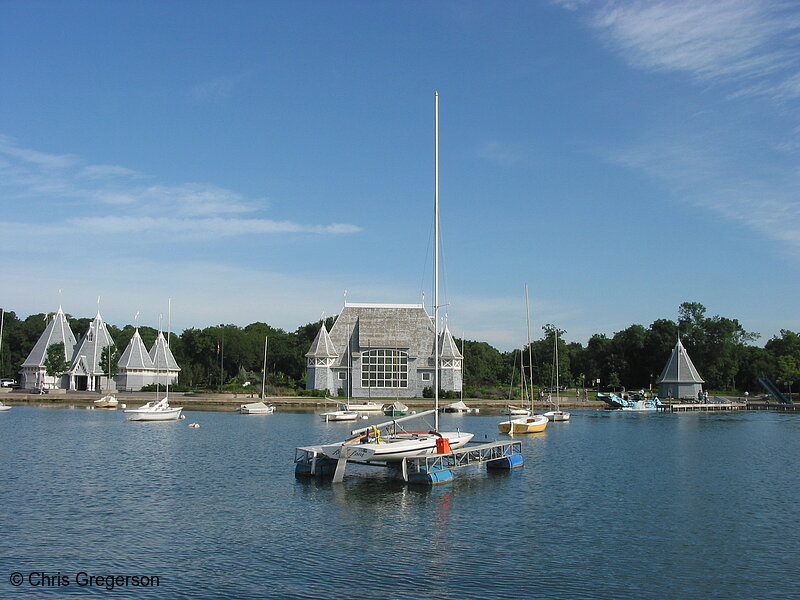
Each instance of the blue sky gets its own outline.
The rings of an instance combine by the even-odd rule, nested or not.
[[[0,2],[0,305],[23,317],[58,307],[76,316],[92,316],[98,307],[110,323],[157,325],[172,298],[172,329],[260,321],[289,330],[340,311],[346,289],[348,302],[412,303],[431,300],[434,90],[440,93],[440,189],[442,220],[442,299],[452,333],[509,350],[526,342],[524,284],[529,284],[535,338],[545,323],[557,324],[572,342],[677,315],[681,301],[701,302],[711,314],[739,319],[745,329],[761,333],[760,345],[783,328],[798,331],[800,284],[800,8],[793,3],[728,0],[680,2],[543,1],[539,2],[44,2]]]

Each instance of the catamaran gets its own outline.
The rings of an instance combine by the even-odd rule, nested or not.
[[[372,426],[352,431],[351,438],[342,442],[322,446],[322,451],[327,457],[335,459],[342,458],[367,462],[398,462],[407,457],[444,453],[464,446],[472,439],[474,434],[460,431],[439,432],[439,364],[440,360],[439,317],[439,177],[438,91],[434,101],[435,123],[435,180],[434,203],[434,297],[433,301],[434,343],[434,409]],[[432,430],[422,431],[408,431],[397,426],[400,422],[425,416],[430,414],[434,415],[434,425]]]

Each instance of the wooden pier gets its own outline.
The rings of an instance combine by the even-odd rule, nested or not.
[[[453,470],[470,466],[485,464],[488,469],[510,469],[520,467],[524,464],[520,441],[497,441],[488,443],[470,444],[447,453],[408,457],[399,462],[359,461],[346,458],[332,459],[323,454],[320,446],[298,447],[295,452],[295,476],[332,477],[333,483],[342,482],[347,462],[369,466],[390,468],[395,476],[407,483],[433,485],[453,480]]]
[[[746,410],[773,410],[781,412],[800,412],[800,404],[792,404],[758,401],[751,402],[746,402]]]
[[[681,402],[667,402],[658,407],[658,411],[667,412],[719,412],[745,410],[770,410],[782,412],[800,412],[800,404],[792,404],[761,401],[743,401],[730,400],[721,402],[707,403]]]

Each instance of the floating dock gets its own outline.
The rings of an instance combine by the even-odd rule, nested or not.
[[[331,459],[323,454],[320,446],[298,447],[295,452],[295,476],[332,477],[332,482],[342,482],[347,462],[357,464],[387,468],[391,469],[396,477],[410,484],[418,484],[433,485],[453,480],[453,470],[470,466],[485,464],[488,469],[511,469],[523,466],[524,462],[520,441],[497,441],[488,443],[468,444],[462,448],[441,454],[432,454],[405,458],[401,461],[389,463],[373,461],[368,462],[352,460],[347,458]]]
[[[747,408],[746,402],[737,402],[723,401],[721,402],[699,403],[690,402],[682,403],[666,403],[657,407],[658,410],[664,412],[711,412],[730,411],[743,410]]]

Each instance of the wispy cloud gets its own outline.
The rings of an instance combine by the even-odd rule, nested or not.
[[[645,172],[650,176],[668,182],[677,197],[758,232],[765,237],[779,241],[791,250],[794,255],[800,257],[800,180],[797,173],[791,170],[763,178],[754,173],[738,170],[718,148],[689,136],[675,136],[657,141],[650,141],[607,156],[611,161]]]
[[[69,215],[49,218],[49,214],[38,210],[26,223],[26,210],[17,211],[19,222],[15,224],[18,229],[31,229],[31,234],[60,233],[70,229],[126,233],[166,233],[193,237],[211,230],[217,235],[265,235],[298,233],[328,235],[353,233],[361,230],[357,225],[339,223],[321,224],[271,220],[260,215],[266,204],[263,199],[249,199],[239,193],[210,184],[192,182],[170,185],[149,182],[146,176],[126,167],[114,165],[90,165],[74,154],[58,155],[22,148],[9,137],[0,135],[0,188],[8,199],[24,200],[29,203],[42,202],[54,207],[65,201],[70,203]]]
[[[524,151],[517,146],[495,140],[491,140],[484,143],[478,149],[477,153],[480,158],[507,167],[520,165],[526,160]]]
[[[797,35],[800,31],[800,20],[795,5],[767,0],[720,0],[710,1],[685,0],[678,2],[636,2],[562,3],[566,8],[590,10],[588,21],[607,44],[633,65],[644,69],[685,72],[704,82],[735,83],[737,93],[767,95],[777,100],[800,97],[800,87],[797,80],[800,69],[800,58],[796,50]]]
[[[250,71],[218,77],[194,85],[190,90],[190,95],[193,100],[200,102],[214,102],[224,100],[232,96],[237,88],[249,77]]]
[[[769,133],[751,129],[745,112],[752,109],[754,120],[764,108],[763,99],[783,107],[800,99],[800,54],[796,51],[800,32],[800,14],[795,3],[754,0],[675,1],[633,2],[563,0],[556,3],[584,18],[603,42],[633,67],[645,71],[682,73],[712,92],[716,89],[720,100],[755,100],[750,106],[740,101],[738,115],[728,123],[727,132],[704,130],[700,118],[687,128],[673,122],[667,132],[661,124],[642,131],[642,139],[620,150],[603,150],[609,160],[641,171],[667,182],[676,196],[784,244],[800,256],[800,204],[797,200],[800,174],[794,169],[779,166],[800,147],[796,121],[790,122],[772,143],[764,140]]]

